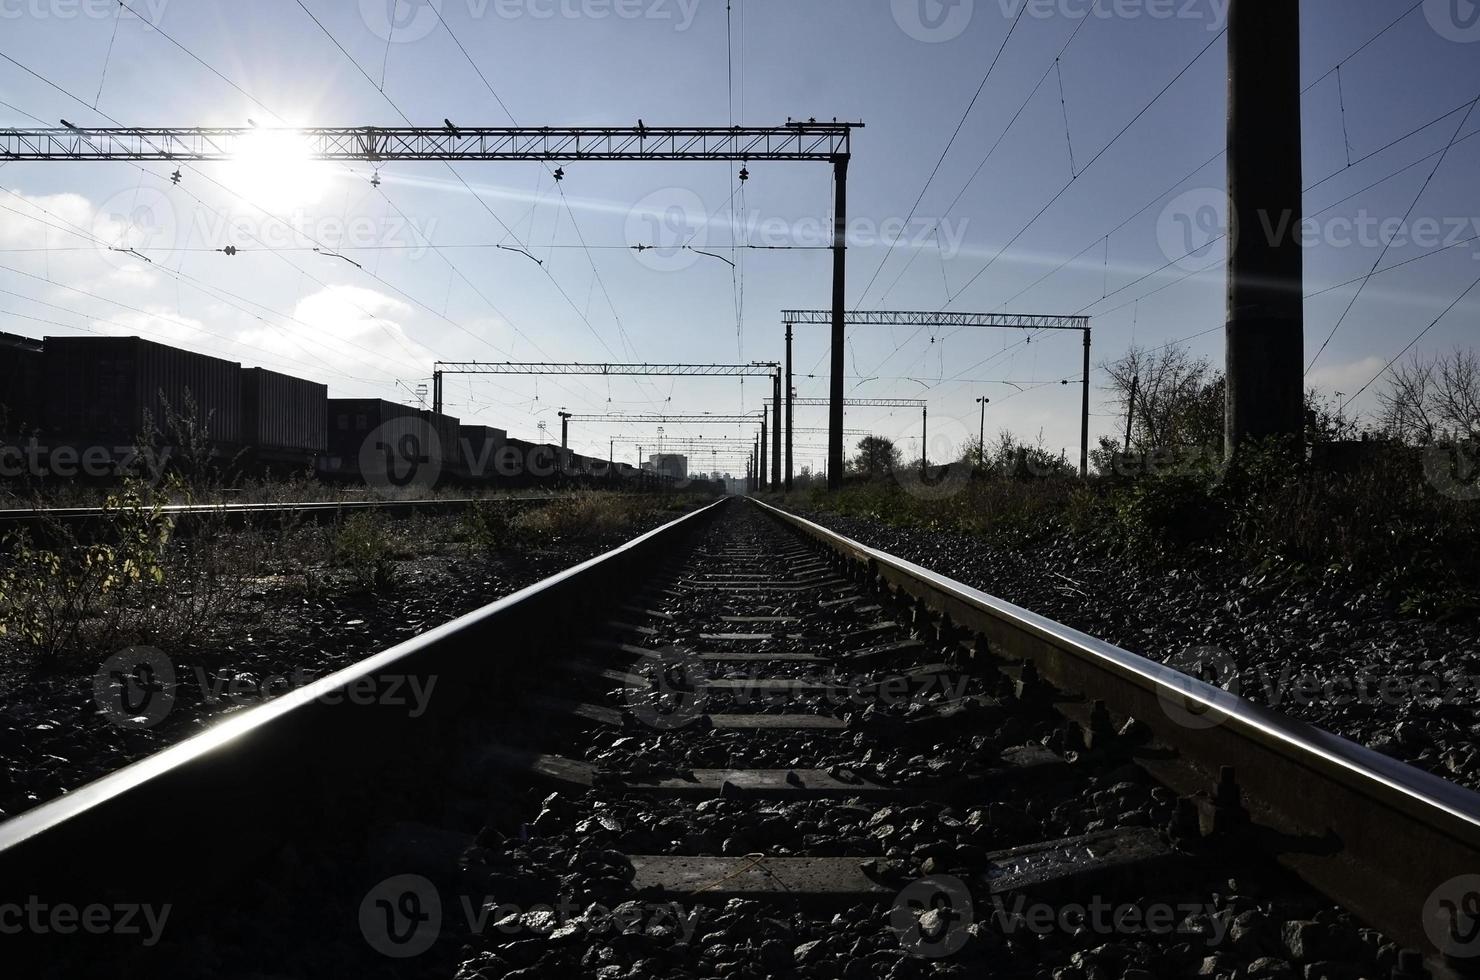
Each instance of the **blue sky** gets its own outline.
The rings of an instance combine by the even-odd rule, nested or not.
[[[113,0],[0,0],[0,126],[105,125],[402,124],[397,108],[419,124],[549,125],[779,124],[792,116],[861,120],[850,178],[850,304],[878,308],[1093,314],[1096,361],[1186,337],[1193,352],[1222,360],[1222,245],[1183,255],[1219,231],[1226,66],[1223,0],[1104,0],[1088,14],[1086,0],[813,0],[558,0],[440,0],[387,0],[263,0],[253,3],[133,0],[120,20]],[[729,164],[568,164],[558,189],[543,165],[404,163],[372,168],[292,161],[292,143],[265,145],[251,162],[191,165],[175,187],[164,164],[14,163],[0,166],[0,329],[23,334],[133,333],[326,381],[334,395],[412,399],[435,359],[747,361],[781,356],[780,309],[828,304],[831,173],[825,165],[754,163],[742,189]],[[1480,275],[1480,242],[1423,254],[1479,234],[1480,110],[1456,130],[1480,88],[1480,10],[1469,0],[1304,0],[1307,214],[1314,215],[1306,290],[1311,294],[1365,275],[1384,249],[1375,227],[1413,213],[1381,265],[1418,260],[1373,277],[1308,377],[1318,388],[1352,394]],[[858,328],[848,343],[850,395],[928,399],[935,457],[977,432],[977,396],[992,397],[987,424],[1057,448],[1078,447],[1078,389],[1048,382],[1079,377],[1078,336]],[[575,412],[733,413],[754,410],[769,391],[757,380],[449,379],[448,411],[531,438],[564,407]],[[1350,284],[1307,301],[1307,357],[1313,356],[1358,289]],[[1416,348],[1431,354],[1472,343],[1478,296],[1473,293]],[[826,394],[826,336],[801,330],[797,350],[802,395]],[[918,413],[855,409],[847,424],[891,434],[917,454]],[[575,427],[575,448],[604,455],[611,437],[651,437],[653,425]],[[1002,54],[896,246],[879,244],[906,218],[999,50]],[[669,249],[638,255],[629,246],[691,241],[738,263]],[[743,436],[749,428],[668,426],[667,436]],[[1119,427],[1097,390],[1092,435]],[[735,241],[812,247],[730,251]],[[824,426],[825,412],[807,409],[797,424]],[[1460,137],[1412,204],[1454,134]],[[1370,411],[1377,385],[1352,406]],[[133,246],[151,262],[107,249]]]

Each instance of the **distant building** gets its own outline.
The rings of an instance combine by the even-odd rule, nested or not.
[[[679,480],[687,479],[687,456],[677,454],[654,454],[649,457],[647,468],[652,471]]]

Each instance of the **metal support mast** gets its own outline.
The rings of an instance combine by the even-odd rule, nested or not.
[[[1262,0],[1233,0],[1229,20],[1228,169],[1229,217],[1225,450],[1231,457],[1245,441],[1284,436],[1303,442],[1304,329],[1303,314],[1303,256],[1298,234],[1303,213],[1301,144],[1300,15],[1299,3]]]
[[[828,472],[827,483],[830,490],[841,489],[843,473],[843,444],[845,381],[845,270],[847,219],[847,204],[846,189],[849,158],[845,153],[834,159],[835,202],[833,238],[833,279],[831,321],[831,359]]]
[[[768,450],[767,427],[769,420],[769,413],[763,413],[760,432],[759,467],[759,488],[763,490],[767,488],[767,454]]]
[[[785,488],[788,493],[793,489],[794,469],[794,423],[792,399],[793,395],[793,325],[787,322],[785,344],[785,410],[786,432]]]
[[[773,423],[771,465],[771,486],[773,490],[780,490],[782,486],[782,462],[781,457],[782,447],[781,388],[781,373],[778,371],[774,378],[773,387],[774,392],[773,401]]]

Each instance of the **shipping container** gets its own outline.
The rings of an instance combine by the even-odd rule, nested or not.
[[[505,430],[479,425],[459,425],[458,454],[462,475],[483,479],[494,479],[499,473],[499,452],[507,443],[507,434]]]
[[[0,332],[0,410],[0,431],[12,434],[35,431],[41,424],[42,409],[40,396],[44,364],[41,341]]]
[[[416,439],[416,450],[444,471],[454,471],[458,463],[458,441],[459,419],[380,399],[328,399],[328,457],[321,468],[329,474],[355,475],[359,473],[361,451],[373,437],[387,445],[399,448],[407,438]]]
[[[240,364],[132,337],[47,337],[44,346],[44,418],[48,431],[57,441],[115,446],[131,444],[150,425],[167,444],[175,441],[168,422],[171,414],[184,419],[193,400],[196,420],[208,441],[221,451],[233,451],[241,442],[241,371]]]
[[[245,446],[266,455],[300,455],[306,458],[327,451],[328,408],[327,387],[322,384],[260,368],[245,368],[241,370],[242,423],[242,441]]]

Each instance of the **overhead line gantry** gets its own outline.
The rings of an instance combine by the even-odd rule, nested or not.
[[[1007,314],[940,311],[898,311],[856,310],[843,312],[842,319],[845,326],[872,325],[895,326],[1054,330],[1077,330],[1083,333],[1083,371],[1081,457],[1081,476],[1088,473],[1088,429],[1090,409],[1089,393],[1091,334],[1090,317],[1075,315]],[[832,310],[786,310],[781,313],[785,329],[785,376],[787,441],[788,445],[785,482],[789,489],[792,484],[792,417],[793,325],[834,324],[833,341],[834,379],[830,423],[839,434],[829,442],[829,487],[841,482],[842,456],[842,399],[839,370],[842,335],[835,323],[838,314]],[[781,446],[777,431],[774,452],[779,461]]]
[[[533,161],[552,163],[600,161],[824,162],[832,165],[834,178],[831,395],[839,404],[844,396],[843,318],[846,269],[847,187],[852,131],[864,123],[808,120],[771,127],[650,127],[641,122],[635,127],[462,127],[449,124],[439,127],[312,127],[275,129],[256,127],[78,127],[0,130],[0,161],[227,161],[239,157],[249,141],[264,133],[287,133],[304,143],[306,156],[313,160],[381,163],[401,161]],[[842,454],[842,404],[837,405],[830,420],[832,454]]]

